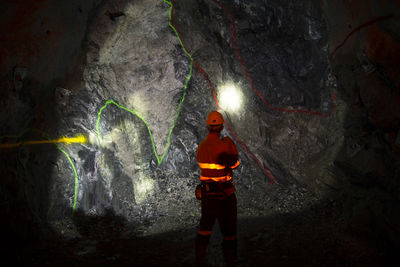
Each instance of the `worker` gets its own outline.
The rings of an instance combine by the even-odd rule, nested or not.
[[[237,226],[237,203],[234,185],[232,181],[232,169],[239,167],[238,152],[236,147],[232,140],[228,137],[221,138],[221,132],[223,128],[224,119],[221,113],[215,111],[211,111],[208,116],[206,122],[209,133],[207,137],[199,144],[197,151],[197,160],[201,170],[200,180],[201,182],[196,188],[196,198],[201,200],[201,216],[199,229],[197,233],[195,244],[196,256],[196,266],[203,266],[206,249],[210,239],[212,229],[214,224],[217,219],[224,238],[222,244],[222,249],[227,266],[236,266],[237,242],[236,238]]]

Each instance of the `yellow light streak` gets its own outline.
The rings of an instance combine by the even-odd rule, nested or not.
[[[75,137],[62,137],[58,139],[48,140],[40,140],[24,141],[16,143],[8,143],[0,144],[0,148],[10,148],[17,147],[25,145],[31,145],[46,144],[53,143],[51,144],[60,143],[70,144],[75,143],[86,143],[87,141],[86,137],[82,135],[79,135]]]

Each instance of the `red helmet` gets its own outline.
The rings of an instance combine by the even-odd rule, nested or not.
[[[211,111],[208,116],[206,122],[207,125],[219,125],[224,123],[224,119],[222,115],[222,114],[217,111],[213,110],[215,111]]]

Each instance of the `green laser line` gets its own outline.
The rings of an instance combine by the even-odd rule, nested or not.
[[[59,145],[55,144],[58,150],[62,152],[67,158],[70,163],[72,168],[74,172],[75,177],[74,194],[73,213],[76,209],[77,200],[78,184],[78,177],[76,169],[74,164],[68,153],[64,150]],[[46,133],[40,130],[36,129],[31,129],[38,132],[44,137],[50,140],[51,140],[51,137]]]
[[[135,110],[131,110],[117,103],[113,100],[108,100],[105,104],[105,105],[101,107],[99,113],[98,111],[98,116],[96,124],[96,131],[99,139],[102,140],[102,138],[99,129],[99,123],[101,118],[101,114],[104,109],[110,104],[113,104],[118,107],[135,115],[143,121],[147,128],[149,133],[153,148],[153,150],[157,158],[157,161],[160,162],[160,160],[156,152],[155,144],[154,141],[152,133],[148,125],[148,124],[143,117],[138,114]]]
[[[73,213],[76,209],[77,200],[78,184],[78,177],[76,169],[74,164],[68,153],[62,149],[59,145],[55,144],[58,150],[62,152],[67,158],[70,163],[72,168],[74,172],[75,178],[74,194]],[[4,138],[17,138],[21,137],[26,133],[30,131],[38,132],[39,133],[45,138],[52,140],[48,134],[38,129],[31,129],[29,128],[25,130],[20,134],[18,135],[1,136],[0,139],[0,140]]]
[[[142,120],[146,127],[149,133],[151,142],[152,142],[153,151],[156,157],[158,165],[160,165],[165,157],[167,153],[170,146],[171,136],[176,123],[181,111],[181,108],[185,98],[188,84],[191,78],[193,67],[193,59],[191,55],[187,52],[182,42],[176,29],[171,23],[171,18],[172,6],[171,2],[166,0],[162,0],[166,3],[170,5],[169,12],[169,25],[175,33],[185,54],[190,58],[190,69],[183,88],[183,94],[181,99],[178,105],[177,111],[174,117],[172,125],[170,128],[167,139],[167,144],[163,154],[159,158],[156,148],[153,136],[150,128],[148,124],[144,118],[138,114],[135,110],[131,110],[117,103],[113,100],[109,100],[99,109],[98,116],[96,124],[96,130],[98,138],[102,141],[102,138],[99,129],[99,124],[103,110],[110,104],[113,104],[118,107],[135,115]]]
[[[113,104],[122,109],[129,112],[134,114],[144,122],[148,130],[152,144],[154,153],[157,159],[158,165],[160,165],[165,157],[168,150],[170,146],[171,135],[181,111],[181,108],[185,98],[188,84],[191,78],[193,67],[193,60],[192,56],[188,53],[183,44],[176,29],[171,23],[172,3],[166,0],[162,0],[166,3],[170,5],[169,12],[169,25],[175,33],[185,54],[189,56],[190,60],[190,70],[185,82],[183,89],[183,94],[181,99],[171,127],[168,134],[167,143],[166,149],[161,157],[158,156],[155,145],[153,136],[149,126],[142,116],[141,116],[135,111],[122,106],[112,100],[108,100],[105,105],[101,107],[98,114],[98,118],[96,124],[96,128],[97,134],[100,140],[102,139],[100,134],[99,127],[100,117],[102,112],[109,104]],[[62,152],[67,158],[70,163],[73,170],[75,178],[74,195],[73,211],[76,211],[77,199],[78,187],[79,181],[77,172],[74,164],[71,158],[68,153],[64,150],[59,145],[55,144],[58,150]],[[18,135],[1,136],[0,139],[1,140],[5,138],[18,138],[24,135],[26,132],[33,131],[39,132],[43,136],[48,139],[51,140],[48,134],[44,132],[37,129],[30,129],[28,128]]]
[[[75,177],[74,195],[73,212],[76,210],[77,199],[78,185],[78,177],[76,169],[74,164],[72,160],[68,154],[68,153],[65,152],[60,146],[56,144],[57,148],[63,153],[64,153],[67,158],[69,161],[73,169]]]

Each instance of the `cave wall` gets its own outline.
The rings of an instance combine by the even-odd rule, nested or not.
[[[340,99],[335,99],[336,79],[331,71],[327,58],[327,43],[326,26],[321,14],[320,6],[311,1],[297,3],[293,1],[255,1],[249,2],[237,1],[220,6],[211,1],[204,1],[176,3],[177,10],[186,15],[186,20],[177,15],[176,23],[188,47],[192,47],[198,63],[205,69],[210,80],[216,87],[227,80],[232,80],[240,84],[245,96],[245,108],[233,114],[229,114],[236,132],[245,139],[248,146],[262,161],[264,166],[271,170],[280,183],[297,181],[308,186],[315,192],[323,196],[333,193],[338,186],[328,170],[332,167],[332,160],[341,146],[342,124],[346,107]],[[192,32],[200,32],[204,34],[193,35]],[[190,21],[188,14],[194,14]],[[201,42],[201,38],[209,42]]]
[[[84,61],[84,40],[88,23],[93,12],[101,1],[70,1],[62,3],[58,1],[1,1],[0,6],[1,13],[0,86],[0,99],[1,143],[16,143],[28,140],[41,140],[54,139],[73,134],[69,131],[60,133],[57,126],[64,123],[62,105],[58,106],[60,93],[65,88],[75,88],[80,84]],[[0,170],[2,179],[1,184],[1,226],[4,239],[10,243],[8,249],[12,250],[14,243],[17,248],[20,240],[38,240],[41,228],[47,226],[49,207],[56,205],[61,214],[71,213],[68,195],[73,194],[74,182],[74,174],[68,159],[55,144],[49,145],[24,146],[14,149],[2,149]],[[70,168],[66,179],[68,186],[61,190],[53,178],[59,169]],[[58,202],[52,200],[51,191],[58,191]],[[64,156],[65,161],[57,161]]]
[[[327,23],[331,66],[338,80],[339,95],[345,101],[348,108],[344,125],[344,146],[335,160],[335,165],[343,185],[342,200],[344,204],[345,217],[354,230],[367,229],[372,229],[379,235],[383,235],[398,246],[399,234],[397,229],[400,222],[398,205],[399,201],[399,162],[400,110],[399,71],[398,64],[400,59],[399,54],[399,1],[370,1],[323,1],[323,8]]]
[[[61,5],[56,1],[3,1],[2,33],[1,71],[0,142],[6,143],[83,134],[90,140],[87,144],[24,146],[0,151],[3,181],[1,195],[4,215],[22,223],[6,226],[15,230],[30,224],[49,225],[57,232],[70,237],[77,235],[72,214],[73,208],[89,216],[99,216],[109,211],[126,219],[136,232],[151,234],[196,225],[200,208],[192,195],[200,173],[195,160],[196,145],[207,135],[204,121],[208,112],[217,108],[211,88],[219,95],[219,86],[228,81],[236,83],[244,95],[241,111],[224,113],[233,131],[226,127],[223,133],[236,141],[239,149],[241,165],[235,177],[239,200],[239,216],[255,216],[306,209],[314,198],[337,198],[342,201],[348,222],[355,227],[375,228],[397,241],[395,226],[398,222],[399,113],[398,67],[398,20],[393,17],[384,18],[399,9],[396,2],[362,1],[241,1],[223,2],[224,6],[205,0],[174,1],[172,16],[175,30],[169,25],[170,5],[163,1],[70,1]],[[384,19],[356,30],[358,26],[376,18]],[[270,170],[277,183],[273,186],[265,170]],[[341,45],[351,31],[352,35]]]

